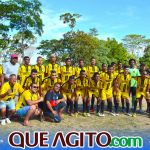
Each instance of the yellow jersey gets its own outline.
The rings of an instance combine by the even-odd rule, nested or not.
[[[83,68],[79,67],[76,67],[75,70],[75,76],[78,77],[79,77],[81,69],[82,71],[83,69],[86,73],[87,75],[87,71],[86,67],[81,67]]]
[[[72,84],[68,84],[70,83],[68,81],[64,83],[61,87],[63,93],[71,93],[75,92],[76,87],[76,83]]]
[[[112,89],[114,78],[115,80],[115,75],[113,73],[109,75],[107,72],[104,78],[103,76],[102,80],[101,78],[102,82],[102,88],[101,86],[102,90],[108,90]]]
[[[19,83],[15,83],[12,87],[9,82],[5,82],[2,86],[0,91],[0,95],[5,94],[10,88],[11,92],[12,93],[10,93],[3,98],[1,98],[1,100],[6,101],[10,99],[14,99],[17,93],[18,95],[18,93],[21,94],[24,90],[20,84]]]
[[[61,69],[61,79],[62,83],[64,83],[68,80],[70,76],[75,75],[75,68],[73,66],[65,67],[67,66],[62,66]]]
[[[23,87],[24,80],[25,82],[26,77],[28,77],[31,73],[32,68],[31,65],[26,66],[23,64],[22,66],[21,64],[18,70],[18,74],[19,82]]]
[[[51,75],[51,71],[53,70],[57,71],[56,72],[57,77],[60,73],[60,66],[58,64],[54,64],[54,65],[50,63],[46,66],[46,72],[47,76],[50,76]]]
[[[35,65],[31,67],[33,68],[31,69],[36,69],[38,73],[37,72],[37,76],[39,76],[39,77],[42,82],[45,76],[45,66],[44,65],[38,66],[39,65]]]
[[[90,79],[94,74],[95,72],[99,72],[99,68],[96,66],[88,66],[87,69],[87,75]]]
[[[131,84],[130,81],[131,83],[131,78],[132,78],[130,74],[125,75],[122,73],[120,74],[118,74],[117,79],[119,84],[119,88],[121,92],[129,92],[130,84]]]
[[[20,96],[18,101],[16,105],[16,110],[18,110],[24,106],[28,106],[27,105],[26,101],[30,100],[31,101],[35,101],[39,99],[39,94],[37,93],[33,93],[29,90],[25,90]]]
[[[42,82],[42,90],[47,91],[52,89],[53,88],[55,83],[61,83],[61,82],[60,78],[56,77],[53,81],[50,77],[45,78]]]
[[[83,79],[82,81],[80,77],[79,77],[75,79],[76,85],[76,89],[79,90],[84,90],[88,87],[89,83],[89,81],[87,77],[83,78]]]
[[[146,92],[149,84],[150,84],[150,78],[147,77],[144,79],[140,76],[136,77],[135,76],[135,80],[137,81],[137,91],[140,92]]]
[[[124,70],[122,69],[120,70],[116,70],[113,72],[115,77],[117,77],[119,74],[124,72]]]
[[[33,80],[31,76],[28,76],[25,80],[23,86],[23,88],[27,90],[30,89],[31,83],[34,83],[38,85],[39,86],[41,86],[41,82],[39,77],[38,76],[35,78]]]
[[[101,86],[101,81],[97,81],[96,83],[96,81],[92,79],[93,80],[89,81],[89,87],[88,85],[89,89],[89,90],[93,91],[100,90]]]
[[[0,76],[4,75],[3,74],[3,67],[0,63]]]

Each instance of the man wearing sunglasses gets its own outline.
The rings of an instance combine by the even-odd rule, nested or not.
[[[5,81],[8,81],[9,79],[9,77],[11,74],[15,74],[17,77],[19,65],[18,60],[18,56],[16,54],[12,54],[11,57],[10,61],[5,63],[3,67],[4,69],[4,77]]]
[[[64,109],[66,105],[64,101],[65,101],[63,97],[60,93],[60,83],[55,83],[53,89],[54,90],[51,90],[48,92],[47,93],[45,96],[44,101],[44,107],[45,105],[44,113],[45,119],[47,119],[51,118],[53,120],[51,121],[57,122],[57,123],[61,121],[62,117],[62,114]]]
[[[43,97],[40,97],[38,91],[38,85],[35,83],[31,83],[30,89],[23,92],[24,93],[20,96],[18,101],[16,105],[16,115],[20,117],[24,117],[24,120],[23,125],[26,126],[30,126],[29,121],[30,118],[34,116],[42,115],[43,114],[42,110],[38,107],[38,104],[41,102],[43,102]]]

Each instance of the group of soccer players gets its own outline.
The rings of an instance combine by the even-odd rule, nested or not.
[[[66,111],[69,115],[78,117],[79,113],[78,105],[81,104],[82,106],[82,115],[90,117],[92,112],[96,112],[97,116],[104,117],[105,115],[104,111],[106,106],[107,110],[111,115],[115,116],[119,116],[119,106],[121,106],[122,110],[126,115],[136,117],[136,109],[139,102],[140,113],[142,110],[142,101],[144,97],[147,103],[147,108],[146,113],[150,114],[150,81],[149,74],[145,65],[143,63],[139,68],[136,64],[135,59],[129,59],[129,66],[125,66],[121,63],[112,63],[108,66],[104,62],[102,65],[100,70],[96,64],[96,59],[92,57],[90,66],[84,66],[84,60],[80,59],[77,66],[75,67],[72,65],[71,58],[66,58],[64,66],[59,66],[55,55],[51,55],[49,64],[45,66],[43,64],[43,58],[38,56],[37,60],[37,64],[32,66],[30,63],[30,57],[26,56],[23,59],[23,63],[20,65],[16,79],[14,79],[14,75],[10,75],[10,79],[8,82],[4,80],[3,68],[0,64],[0,101],[8,101],[15,96],[16,93],[26,93],[24,96],[28,95],[29,92],[22,92],[25,91],[29,91],[32,85],[36,86],[38,93],[40,97],[40,101],[37,97],[31,98],[32,104],[34,104],[34,101],[42,102],[47,92],[53,89],[54,85],[57,83],[61,85],[60,93],[62,94],[64,99],[66,103]],[[17,82],[15,94],[10,94],[13,90],[14,93],[14,86],[11,86],[11,81],[13,84],[13,80]],[[18,110],[18,104],[20,108],[27,103],[23,100],[21,105],[18,101],[15,109]],[[1,113],[4,118],[3,109],[1,109]],[[8,87],[8,86],[12,87],[10,92]],[[9,120],[6,121],[9,122]]]

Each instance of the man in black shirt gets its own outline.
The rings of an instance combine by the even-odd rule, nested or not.
[[[50,117],[50,118],[54,120],[52,121],[59,122],[60,122],[62,118],[62,113],[66,105],[65,101],[64,103],[65,100],[64,100],[62,95],[60,93],[60,85],[59,83],[55,83],[53,89],[53,90],[48,91],[46,95],[45,96],[44,102],[45,106],[44,110],[44,114],[46,117]]]

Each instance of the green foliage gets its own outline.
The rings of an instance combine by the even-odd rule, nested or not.
[[[140,62],[144,62],[150,69],[150,45],[146,47],[144,51],[144,56],[140,58]]]

